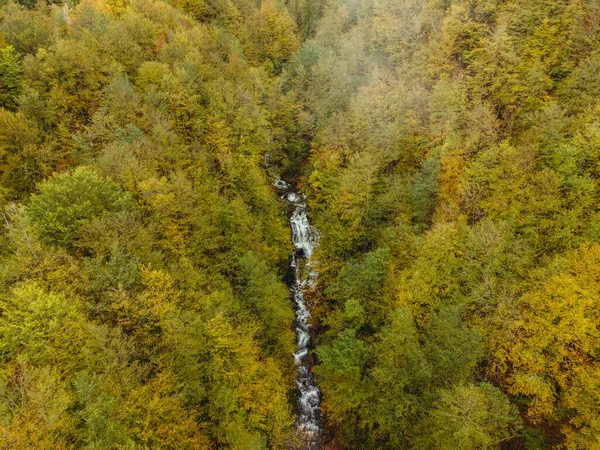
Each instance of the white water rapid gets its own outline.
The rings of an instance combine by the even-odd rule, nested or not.
[[[305,294],[307,290],[313,288],[316,283],[317,273],[311,260],[311,256],[318,243],[318,231],[310,225],[306,212],[305,196],[300,192],[292,188],[282,180],[278,180],[275,185],[280,191],[282,200],[286,201],[293,209],[290,220],[291,224],[294,249],[291,260],[294,278],[290,288],[293,295],[296,319],[294,324],[297,338],[297,347],[294,357],[297,373],[296,381],[299,392],[298,407],[298,415],[296,423],[298,439],[303,450],[315,450],[320,448],[322,429],[321,425],[320,392],[311,371],[311,362],[310,357],[311,341],[310,309],[305,300]]]

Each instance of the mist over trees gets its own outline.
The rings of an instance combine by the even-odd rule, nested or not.
[[[294,314],[285,277],[292,249],[286,208],[272,183],[279,177],[298,183],[307,196],[309,216],[322,235],[315,253],[319,273],[313,313],[316,344],[313,369],[322,394],[324,448],[373,449],[600,449],[600,3],[594,0],[170,0],[84,0],[67,4],[30,0],[0,0],[0,345],[0,449],[295,449]]]
[[[350,448],[553,448],[590,449],[600,446],[597,374],[599,334],[598,233],[599,70],[600,5],[592,1],[383,1],[326,3],[315,31],[289,63],[288,84],[315,119],[310,150],[304,172],[314,221],[323,234],[318,255],[323,292],[320,319],[324,327],[317,349],[320,361],[316,368],[323,392],[324,413],[339,442]]]

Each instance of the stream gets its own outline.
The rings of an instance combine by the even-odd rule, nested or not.
[[[320,392],[311,369],[311,358],[310,354],[312,347],[310,315],[311,310],[305,299],[305,293],[316,286],[317,274],[315,267],[315,262],[311,260],[312,253],[318,244],[319,233],[309,222],[306,212],[305,195],[282,180],[278,180],[275,184],[279,190],[281,199],[291,206],[292,212],[290,219],[294,248],[290,264],[294,275],[289,287],[293,296],[295,313],[296,351],[293,356],[297,370],[296,382],[299,393],[297,406],[298,412],[296,423],[297,436],[303,450],[315,450],[320,448],[322,431],[320,401]]]

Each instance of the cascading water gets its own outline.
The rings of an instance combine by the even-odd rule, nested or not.
[[[301,442],[302,449],[313,450],[320,448],[321,432],[320,392],[311,371],[310,351],[311,341],[310,309],[305,300],[305,291],[314,287],[316,283],[317,273],[314,269],[314,262],[311,262],[311,256],[318,243],[318,234],[315,228],[310,225],[306,212],[305,196],[300,192],[293,189],[282,180],[277,180],[276,187],[280,190],[282,199],[292,206],[293,210],[290,218],[294,250],[291,261],[294,277],[290,287],[294,299],[296,319],[294,325],[296,330],[297,348],[294,357],[297,373],[296,381],[299,392],[298,407],[298,415],[296,423],[298,438]]]

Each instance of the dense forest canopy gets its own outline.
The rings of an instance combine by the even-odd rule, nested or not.
[[[600,2],[593,0],[89,0],[54,4],[41,0],[0,0],[0,337],[0,449],[238,449],[303,448],[295,439],[294,311],[285,280],[292,248],[286,208],[272,183],[281,176],[306,192],[311,220],[320,231],[317,289],[312,294],[316,346],[313,367],[322,395],[325,449],[600,449]]]

